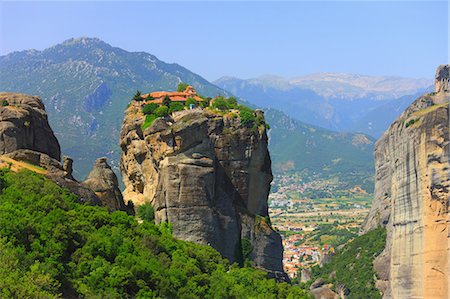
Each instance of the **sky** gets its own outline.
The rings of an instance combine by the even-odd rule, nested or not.
[[[67,2],[35,2],[0,2],[0,56],[15,51],[33,49],[42,50],[74,37],[97,37],[110,44],[131,51],[146,51],[166,62],[175,62],[197,73],[211,81],[225,75],[243,78],[251,78],[268,74],[278,75],[289,78],[319,72],[342,72],[372,75],[387,75],[432,79],[437,65],[449,62],[449,5],[447,1],[380,2],[356,1],[309,2],[305,1],[275,2],[266,1],[226,2],[211,1],[193,2],[188,1],[142,2]]]

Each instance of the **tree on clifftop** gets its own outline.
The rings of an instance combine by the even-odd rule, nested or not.
[[[170,107],[171,100],[169,96],[165,96],[162,102],[163,105],[169,107]]]
[[[133,97],[133,100],[138,101],[142,100],[141,93],[138,89]]]
[[[182,92],[185,91],[188,86],[188,84],[182,82],[178,84],[177,89],[178,92]]]

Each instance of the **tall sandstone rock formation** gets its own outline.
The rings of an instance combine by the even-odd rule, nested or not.
[[[449,102],[450,98],[449,73],[450,65],[438,67],[436,75],[435,92],[423,96],[414,101],[389,128],[376,144],[375,153],[376,172],[375,185],[375,195],[372,208],[362,228],[362,232],[366,232],[380,225],[385,226],[388,232],[385,250],[375,259],[374,266],[378,278],[377,286],[383,293],[385,298],[435,298],[450,299],[450,240],[449,195],[450,175],[449,152]]]
[[[178,112],[175,116],[158,119],[148,128],[143,131],[141,127],[144,117],[138,103],[134,102],[127,110],[121,133],[121,169],[125,185],[124,197],[138,205],[148,202],[152,204],[155,210],[155,219],[157,223],[168,221],[173,225],[174,236],[181,239],[210,245],[231,261],[242,261],[242,247],[250,247],[251,251],[248,256],[256,265],[276,275],[284,275],[282,267],[282,247],[280,235],[272,229],[268,215],[267,200],[272,179],[271,166],[265,127],[254,128],[241,125],[239,119],[215,114],[207,110],[196,109],[189,111]]]

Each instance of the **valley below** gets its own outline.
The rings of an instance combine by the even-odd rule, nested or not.
[[[269,197],[269,211],[272,224],[279,232],[283,239],[284,255],[283,259],[284,269],[291,278],[297,277],[301,269],[308,268],[321,264],[341,245],[346,243],[357,236],[360,225],[368,214],[373,196],[358,185],[351,186],[348,182],[344,182],[337,177],[328,178],[303,172],[297,173],[275,174],[272,186],[272,191]]]

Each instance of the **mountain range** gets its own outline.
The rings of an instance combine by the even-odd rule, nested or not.
[[[311,75],[289,79],[276,76],[264,76],[246,80],[230,77],[222,77],[212,83],[256,105],[278,109],[298,120],[318,126],[337,131],[349,131],[362,132],[378,138],[386,130],[388,126],[418,95],[430,88],[432,81],[425,79],[415,79],[396,77],[380,77],[340,73],[320,73]]]
[[[110,45],[96,38],[71,39],[42,51],[32,50],[11,53],[0,57],[0,90],[26,93],[41,96],[46,106],[51,125],[61,144],[63,154],[71,156],[74,160],[74,175],[84,179],[97,157],[108,156],[113,168],[117,171],[120,151],[118,144],[119,133],[124,111],[136,91],[175,90],[180,82],[190,83],[200,94],[213,97],[220,95],[229,96],[233,93],[240,96],[239,92],[232,88],[228,91],[209,82],[200,76],[177,64],[164,63],[153,55],[143,52],[129,52]],[[276,171],[284,171],[284,164],[294,165],[288,169],[293,171],[307,169],[319,173],[325,170],[338,171],[357,171],[364,169],[367,174],[373,170],[372,146],[374,140],[366,135],[349,133],[343,134],[320,128],[320,121],[310,121],[314,126],[295,120],[283,113],[274,109],[268,109],[266,115],[268,122],[272,127],[270,131],[270,150]],[[251,101],[252,104],[261,107],[271,107],[263,101]],[[283,94],[281,90],[279,95],[273,97],[273,101],[278,101]],[[313,97],[321,97],[312,91],[306,91]],[[285,94],[285,102],[291,101],[291,97]],[[353,142],[360,139],[364,142]],[[310,153],[304,156],[305,151]]]

